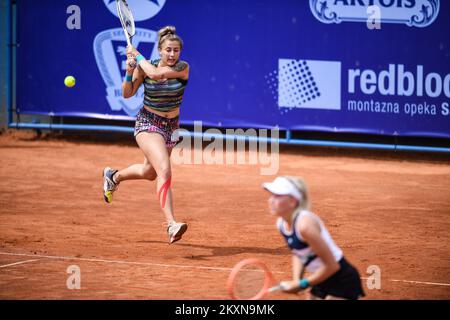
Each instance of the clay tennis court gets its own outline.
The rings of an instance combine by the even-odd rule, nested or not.
[[[181,241],[169,246],[163,220],[155,192],[155,183],[147,181],[126,181],[115,194],[113,203],[109,205],[103,201],[101,172],[105,166],[120,168],[144,160],[131,135],[116,139],[92,139],[88,136],[45,136],[37,138],[34,132],[10,130],[0,136],[0,299],[229,299],[225,287],[227,277],[233,265],[244,258],[256,257],[266,262],[279,279],[290,278],[291,257],[267,210],[267,195],[260,187],[262,182],[273,180],[274,176],[261,176],[259,165],[173,165],[173,191],[176,218],[189,223],[189,229]],[[450,299],[450,196],[450,162],[448,156],[309,148],[282,148],[279,174],[303,176],[308,183],[314,211],[322,217],[334,239],[361,274],[368,299]],[[375,265],[381,269],[381,288],[370,290],[366,287],[367,267]],[[67,289],[68,266],[79,266],[81,273],[81,289]],[[267,299],[300,299],[304,297],[279,293],[271,295]]]

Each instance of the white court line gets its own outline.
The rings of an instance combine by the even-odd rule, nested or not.
[[[63,256],[52,256],[44,255],[30,254],[12,253],[0,252],[0,255],[22,256],[29,257],[35,257],[53,259],[68,260],[72,260],[92,262],[112,263],[121,264],[162,267],[177,268],[205,269],[208,270],[231,271],[233,268],[213,267],[198,266],[186,265],[162,264],[155,263],[135,262],[116,260],[97,259],[91,258],[82,258]],[[427,282],[417,281],[388,279],[388,281],[395,282],[399,282],[417,284],[421,284],[439,286],[450,286],[450,283],[441,283]],[[361,277],[361,279],[369,279],[365,277]],[[286,273],[284,272],[273,272],[276,273]]]
[[[3,268],[16,265],[23,264],[25,263],[37,261],[39,259],[35,259],[31,260],[21,261],[18,262],[4,265],[0,265],[0,268]]]
[[[169,267],[174,268],[172,267],[179,268],[187,268],[206,269],[213,270],[230,271],[233,269],[231,268],[211,267],[207,267],[187,265],[160,264],[156,263],[136,262],[125,261],[115,260],[111,260],[88,258],[82,258],[62,256],[53,256],[33,254],[8,253],[7,253],[1,252],[0,251],[0,255],[24,256],[27,257],[35,257],[52,259],[69,260],[73,260],[93,262],[113,263],[120,264],[139,265],[148,266]]]
[[[450,283],[443,283],[427,282],[417,281],[405,280],[389,279],[386,281],[395,282],[399,282],[415,284],[436,285],[434,286],[450,286]],[[361,277],[362,280],[367,280],[370,278],[366,277]]]
[[[416,284],[437,285],[435,286],[450,286],[450,284],[446,283],[442,283],[426,282],[417,281],[401,280],[389,279],[389,281],[394,282],[400,282]]]

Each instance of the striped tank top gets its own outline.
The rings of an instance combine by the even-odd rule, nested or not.
[[[149,107],[156,110],[161,111],[169,111],[179,107],[182,103],[184,91],[188,81],[181,79],[168,79],[162,82],[153,80],[147,76],[144,80],[144,104]],[[155,60],[149,62],[157,68],[160,59]]]

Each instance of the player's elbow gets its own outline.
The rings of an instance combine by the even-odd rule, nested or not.
[[[126,99],[131,97],[133,95],[132,92],[131,92],[128,90],[123,89],[122,92],[122,97]]]

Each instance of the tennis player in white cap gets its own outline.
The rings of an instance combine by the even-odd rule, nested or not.
[[[270,213],[277,217],[277,226],[293,254],[293,280],[282,281],[283,291],[291,293],[295,293],[311,287],[309,299],[358,299],[364,296],[359,273],[344,257],[342,250],[335,244],[328,231],[320,218],[309,210],[310,206],[307,188],[303,180],[297,177],[279,176],[272,182],[263,184],[263,188],[270,192],[268,203]],[[304,266],[308,272],[308,276],[300,279],[301,270]]]

